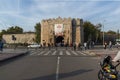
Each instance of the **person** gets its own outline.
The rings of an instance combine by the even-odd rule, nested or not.
[[[84,47],[85,51],[87,47],[87,43],[85,42],[84,42]]]
[[[110,64],[111,66],[112,62],[112,57],[108,55],[107,57],[106,55],[103,61],[103,65],[106,66],[108,64]]]
[[[76,42],[74,42],[73,45],[74,50],[76,50]]]
[[[65,43],[66,50],[67,50],[68,44],[69,43]]]
[[[95,44],[93,40],[91,43],[91,48],[95,48],[94,47]]]
[[[0,39],[0,51],[3,51],[4,42],[3,38],[1,41]]]
[[[110,40],[109,45],[110,50],[112,47],[112,42]]]
[[[50,43],[48,43],[48,45],[49,51],[51,48],[49,47],[51,47]]]
[[[116,45],[117,48],[119,49],[120,44],[117,42]]]
[[[81,51],[82,50],[82,46],[80,42],[78,45],[78,47]]]
[[[118,51],[117,55],[114,57],[112,61],[115,62],[119,61],[120,59],[120,51]]]
[[[107,73],[110,73],[112,69],[114,69],[115,68],[113,64],[112,63],[112,57],[108,55],[105,57],[104,56],[103,63],[101,65],[102,69]]]
[[[46,42],[44,42],[43,44],[43,48],[44,50],[46,46]]]
[[[107,47],[107,42],[105,42],[104,45],[104,49],[108,48]]]

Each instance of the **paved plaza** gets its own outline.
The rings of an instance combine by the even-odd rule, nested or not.
[[[77,56],[75,57],[79,56],[77,57],[82,56],[93,56],[100,57],[100,58],[105,56],[107,55],[111,55],[113,57],[116,55],[119,50],[120,49],[115,48],[111,49],[104,49],[100,47],[101,48],[96,48],[92,49],[82,50],[78,49],[74,50],[73,48],[69,47],[68,48],[64,47],[59,47],[55,48],[55,47],[50,49],[48,48],[34,48],[26,49],[28,48],[22,49],[19,48],[15,49],[11,49],[7,48],[9,49],[6,48],[2,51],[0,53],[0,59],[1,61],[7,59],[17,56],[27,53],[30,53],[27,55],[32,56]]]
[[[97,74],[100,68],[99,63],[103,57],[107,55],[111,55],[113,58],[116,54],[120,50],[116,48],[110,49],[97,48],[84,50],[76,49],[75,51],[74,49],[70,47],[66,49],[65,47],[59,47],[56,49],[55,47],[50,49],[48,48],[28,48],[30,49],[24,48],[19,48],[13,49],[3,48],[5,49],[1,52],[0,53],[0,72],[1,70],[0,75],[2,75],[0,78],[0,80],[88,80],[88,78],[92,80],[97,80]],[[23,55],[24,53],[25,55],[20,57],[20,55]],[[3,60],[4,59],[6,60]],[[11,59],[13,60],[10,60]],[[119,70],[119,67],[118,68]]]

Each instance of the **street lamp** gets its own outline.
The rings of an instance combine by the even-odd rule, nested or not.
[[[104,44],[104,25],[105,21],[104,19],[103,26],[103,46]]]
[[[104,44],[104,24],[103,26],[103,46]]]

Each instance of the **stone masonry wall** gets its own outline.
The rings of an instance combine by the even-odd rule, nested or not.
[[[6,42],[7,43],[14,43],[14,41],[12,39],[12,35],[13,35],[17,38],[16,39],[15,43],[25,43],[32,44],[36,42],[34,42],[35,38],[35,34],[33,33],[23,33],[25,34],[5,34],[4,33],[3,38]]]

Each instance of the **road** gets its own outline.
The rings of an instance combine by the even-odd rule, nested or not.
[[[99,57],[92,56],[84,53],[80,51],[74,51],[70,49],[68,50],[58,49],[60,50],[42,50],[30,49],[30,53],[27,55],[23,57],[19,58],[13,60],[0,65],[0,80],[89,80],[87,79],[93,80],[97,80],[97,73],[99,69],[99,65],[98,63],[100,59]]]

